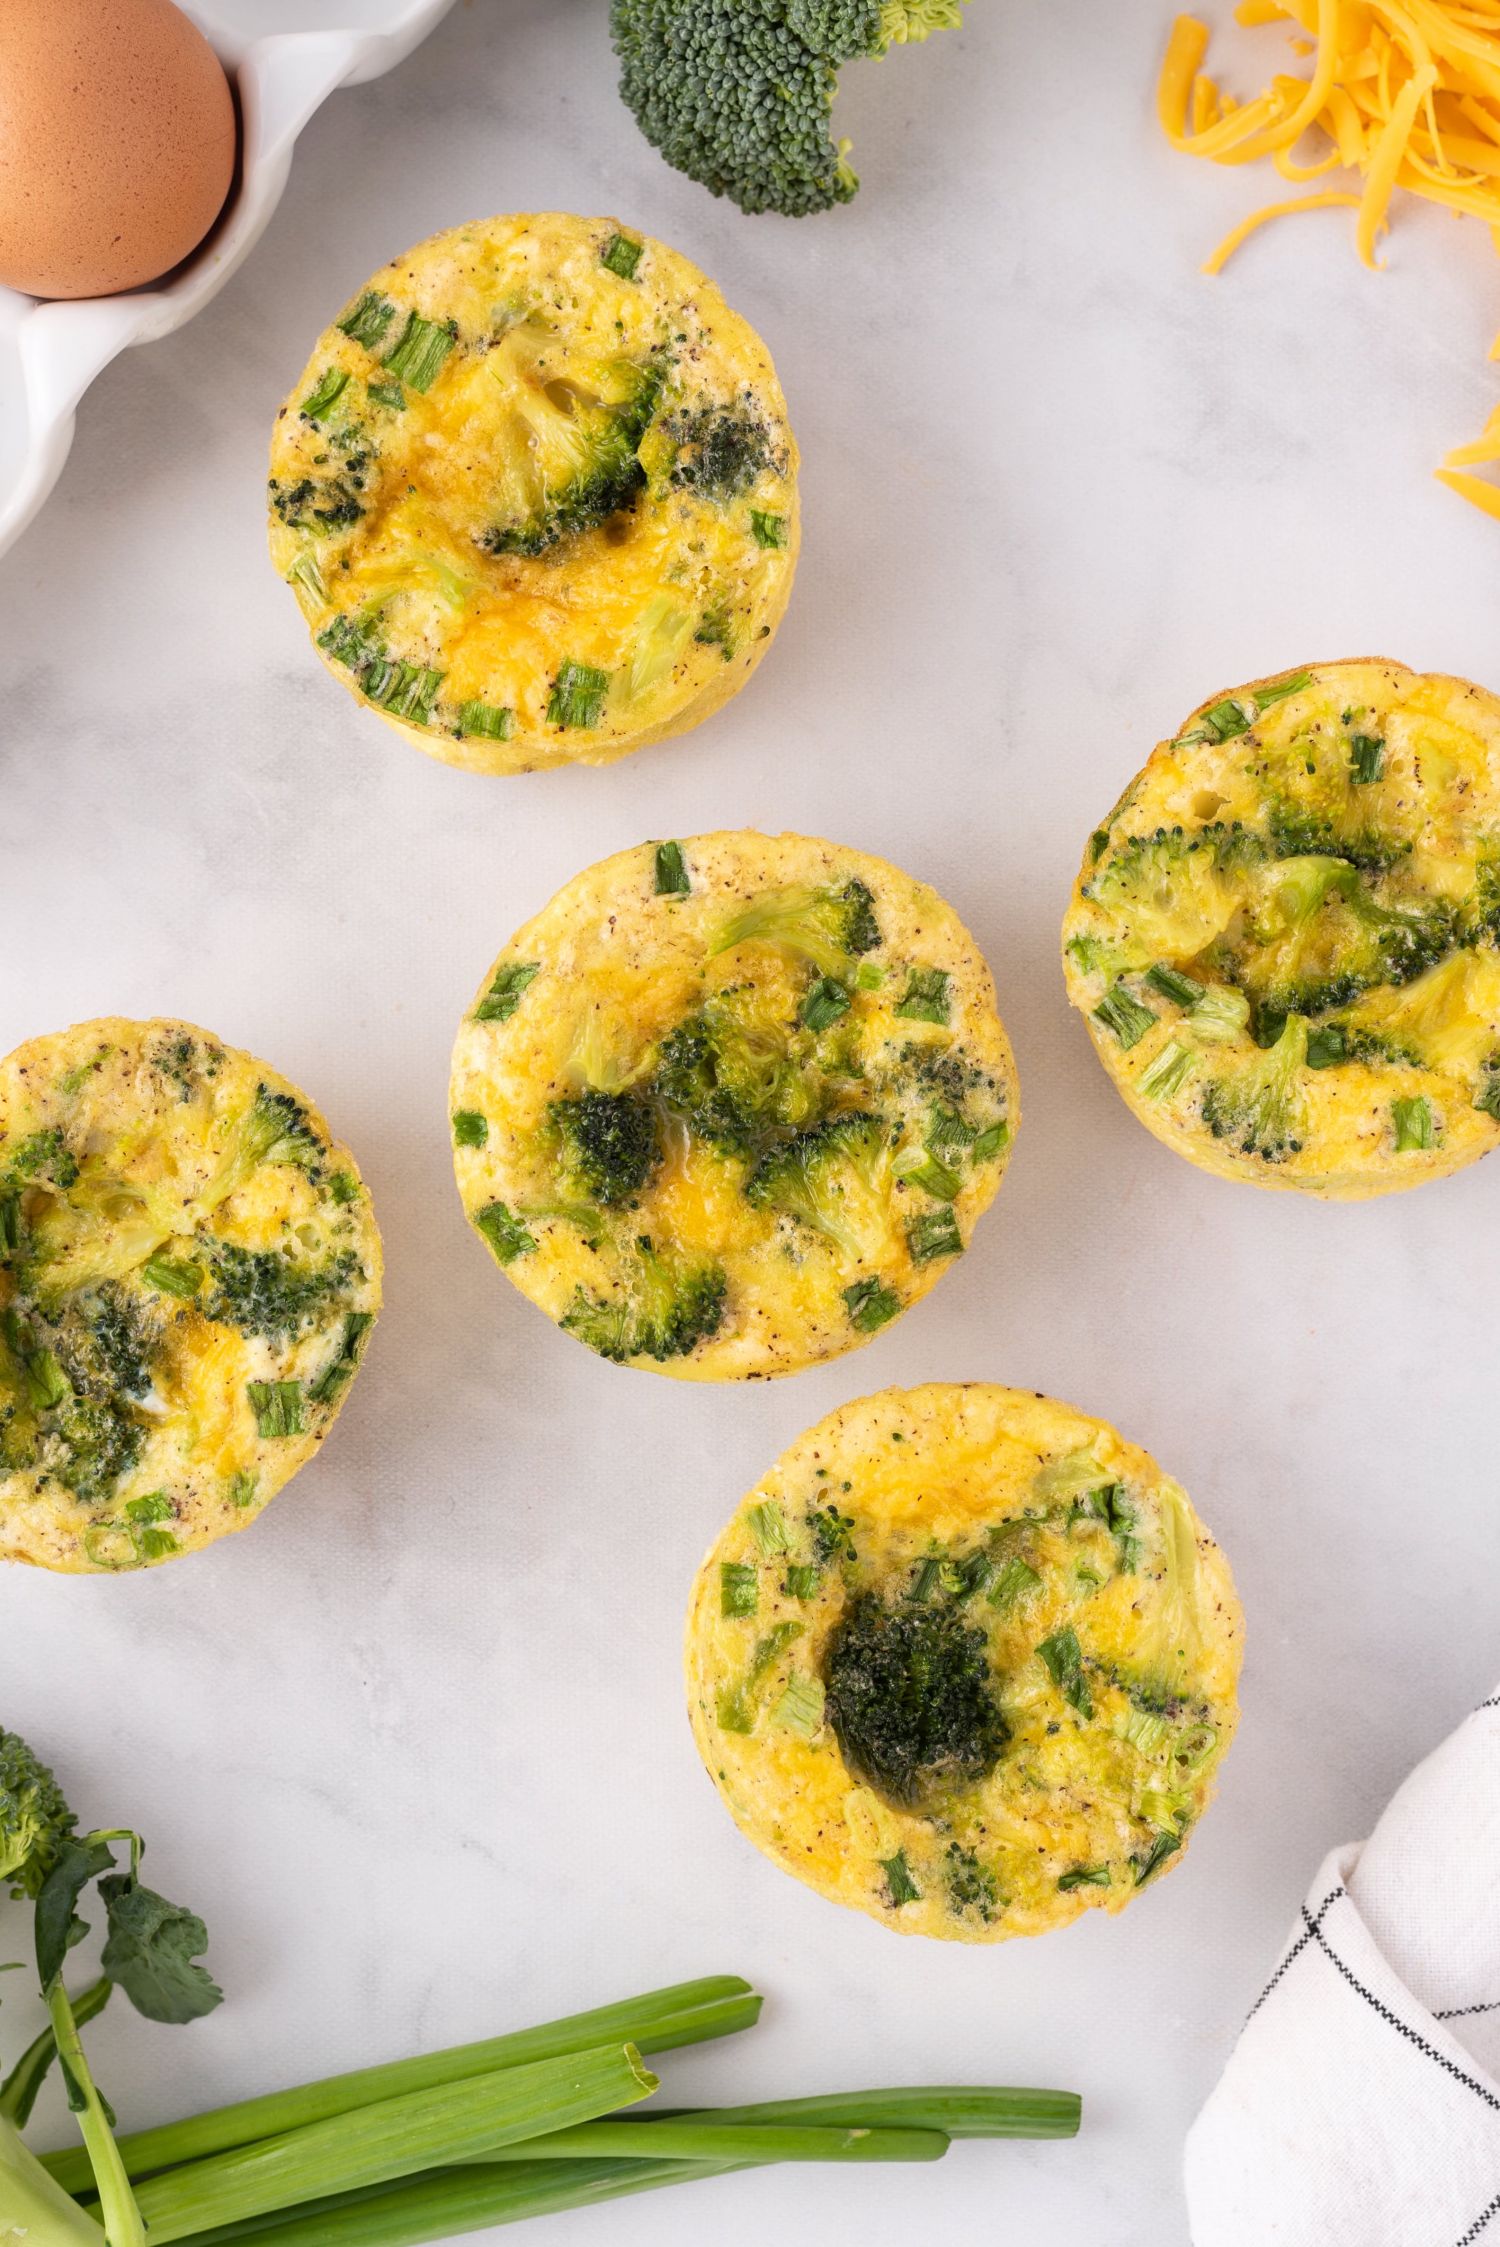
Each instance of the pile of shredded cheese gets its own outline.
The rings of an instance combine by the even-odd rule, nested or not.
[[[1267,221],[1296,212],[1343,206],[1357,210],[1356,239],[1365,264],[1377,267],[1376,245],[1398,187],[1487,222],[1500,250],[1500,0],[1240,0],[1235,18],[1247,26],[1292,22],[1294,52],[1311,61],[1310,76],[1279,74],[1259,97],[1241,106],[1202,71],[1210,31],[1198,18],[1182,15],[1174,25],[1159,83],[1158,108],[1163,129],[1177,148],[1223,164],[1240,165],[1269,157],[1288,183],[1314,182],[1340,170],[1363,176],[1359,193],[1326,187],[1257,209],[1220,244],[1203,270],[1217,274],[1246,239]],[[1468,471],[1500,460],[1500,409],[1497,405],[1481,438],[1448,454],[1438,478],[1465,498],[1500,520],[1500,485]],[[1314,130],[1328,145],[1301,147]],[[1500,337],[1490,356],[1500,358]]]

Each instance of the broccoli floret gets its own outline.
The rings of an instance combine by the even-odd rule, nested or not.
[[[924,40],[932,31],[962,22],[960,0],[743,0],[612,0],[612,39],[622,65],[621,94],[647,138],[675,168],[748,211],[804,215],[851,199],[859,183],[847,160],[848,142],[834,145],[829,128],[839,65],[854,58],[883,56],[891,45]]]
[[[721,928],[709,949],[713,957],[750,940],[772,943],[808,959],[824,975],[848,974],[853,961],[877,947],[881,940],[872,894],[863,882],[855,877],[836,889],[803,887],[765,893]]]
[[[10,1884],[12,1893],[34,1898],[77,1825],[53,1774],[17,1736],[0,1727],[0,1884]]]
[[[755,1155],[780,1136],[807,1127],[823,1113],[837,1084],[851,1081],[848,1059],[835,1036],[819,1035],[787,1023],[764,1002],[755,986],[745,984],[717,994],[677,1026],[662,1043],[654,1091],[694,1135],[727,1152]]]
[[[63,1192],[76,1183],[80,1167],[67,1145],[59,1126],[30,1134],[3,1154],[3,1169],[7,1182],[15,1187],[41,1181]]]
[[[678,448],[669,479],[674,486],[694,490],[716,501],[725,502],[749,490],[771,461],[771,440],[764,421],[743,405],[706,405],[672,415],[663,424],[663,431]]]
[[[1190,959],[1227,930],[1241,904],[1243,871],[1265,857],[1264,845],[1239,825],[1212,824],[1190,834],[1179,827],[1159,828],[1150,834],[1128,837],[1116,844],[1086,884],[1083,893],[1109,913],[1120,916],[1139,955],[1128,963],[1143,968],[1161,958]]]
[[[0,1316],[0,1447],[7,1465],[49,1475],[89,1505],[105,1501],[139,1458],[145,1433],[131,1411],[130,1399],[150,1390],[149,1321],[109,1288],[70,1300],[53,1326],[31,1321],[13,1307]]]
[[[561,1324],[604,1358],[619,1363],[645,1356],[659,1362],[690,1353],[697,1343],[716,1332],[722,1318],[727,1290],[726,1275],[716,1263],[687,1261],[657,1251],[647,1236],[637,1240],[632,1258],[622,1274],[622,1293],[614,1298],[600,1298],[580,1289]]]
[[[923,1808],[986,1776],[996,1763],[1007,1740],[1007,1726],[994,1697],[985,1633],[965,1623],[951,1603],[920,1604],[907,1600],[892,1608],[873,1592],[863,1592],[851,1601],[830,1640],[823,1669],[827,1712],[847,1767],[887,1801],[902,1808]]]
[[[855,1261],[878,1263],[891,1240],[892,1224],[887,1178],[888,1148],[886,1127],[878,1117],[858,1110],[832,1119],[800,1134],[763,1158],[745,1186],[751,1204],[790,1217],[827,1237]]]
[[[1202,1117],[1214,1136],[1231,1140],[1243,1151],[1272,1164],[1283,1161],[1301,1149],[1301,1114],[1298,1079],[1307,1059],[1308,1033],[1306,1022],[1294,1015],[1286,1023],[1275,1045],[1238,1064],[1232,1071],[1209,1078],[1202,1097]]]
[[[1404,985],[1451,952],[1459,936],[1458,916],[1450,904],[1439,899],[1414,910],[1383,906],[1371,893],[1356,867],[1338,856],[1318,855],[1286,859],[1277,866],[1259,916],[1227,967],[1255,1005],[1259,1023],[1273,1030],[1291,1013],[1312,1015],[1347,1004],[1380,984]]]
[[[307,1264],[276,1250],[251,1251],[229,1241],[204,1242],[203,1249],[214,1283],[202,1306],[206,1316],[245,1333],[281,1342],[324,1320],[330,1307],[363,1272],[352,1250],[341,1250],[322,1265]]]
[[[561,378],[527,385],[513,413],[514,440],[493,463],[502,498],[500,517],[478,542],[491,553],[538,556],[563,538],[593,528],[612,515],[634,507],[647,481],[638,450],[657,410],[666,376],[666,362],[655,358],[643,365],[621,362],[611,372],[617,396],[609,401],[587,397]]]
[[[567,1196],[611,1208],[630,1201],[641,1191],[659,1158],[656,1119],[650,1104],[631,1095],[589,1089],[577,1097],[553,1102],[547,1113],[556,1140],[562,1187]]]

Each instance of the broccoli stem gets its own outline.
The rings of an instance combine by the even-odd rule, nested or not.
[[[7,2118],[19,2128],[26,2124],[47,2074],[58,2052],[55,2035],[50,2023],[25,2050],[0,2085],[0,2118]],[[101,1976],[70,2000],[75,2027],[81,2029],[104,2009],[115,1986],[108,1976]]]
[[[69,2106],[76,2113],[99,2195],[99,2211],[108,2247],[145,2247],[145,2227],[113,2131],[85,2057],[71,2002],[60,1976],[47,1987],[46,2001],[58,2058],[68,2089]]]

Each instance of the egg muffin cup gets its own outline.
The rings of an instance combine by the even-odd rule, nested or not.
[[[602,764],[698,724],[740,690],[768,648],[789,599],[800,537],[796,446],[769,353],[709,280],[677,252],[614,221],[550,213],[478,221],[434,237],[379,271],[322,337],[278,417],[271,450],[270,539],[273,563],[292,586],[325,663],[342,684],[428,754],[476,772],[511,773],[575,762]]]
[[[1020,1117],[1014,1066],[985,961],[955,913],[931,890],[883,861],[818,839],[732,831],[634,848],[579,874],[500,953],[456,1038],[450,1100],[456,1172],[466,1213],[509,1278],[559,1325],[608,1359],[690,1380],[733,1380],[784,1374],[859,1346],[928,1292],[967,1244],[1001,1180]]]
[[[356,1163],[294,1086],[258,1061],[187,1023],[108,1018],[30,1041],[0,1063],[0,1557],[67,1572],[113,1572],[161,1562],[246,1527],[324,1440],[345,1399],[381,1300],[381,1243]]]
[[[796,1441],[746,1499],[707,1556],[692,1591],[685,1635],[690,1723],[706,1769],[743,1834],[775,1864],[827,1897],[900,1932],[980,1944],[1048,1932],[1094,1910],[1114,1914],[1176,1865],[1210,1799],[1236,1726],[1242,1621],[1227,1562],[1175,1481],[1107,1424],[1044,1397],[996,1386],[935,1384],[846,1404]]]
[[[1088,844],[1062,932],[1067,991],[1125,1102],[1158,1138],[1213,1175],[1345,1201],[1401,1190],[1461,1169],[1500,1142],[1500,699],[1465,681],[1374,660],[1319,664],[1259,681],[1201,706],[1151,758]]]

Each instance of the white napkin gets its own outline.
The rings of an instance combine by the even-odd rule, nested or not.
[[[1500,1703],[1498,1691],[1404,1781],[1367,1842],[1335,1850],[1324,1862],[1282,1956],[1186,2143],[1185,2177],[1194,2247],[1493,2247],[1500,2247]]]

